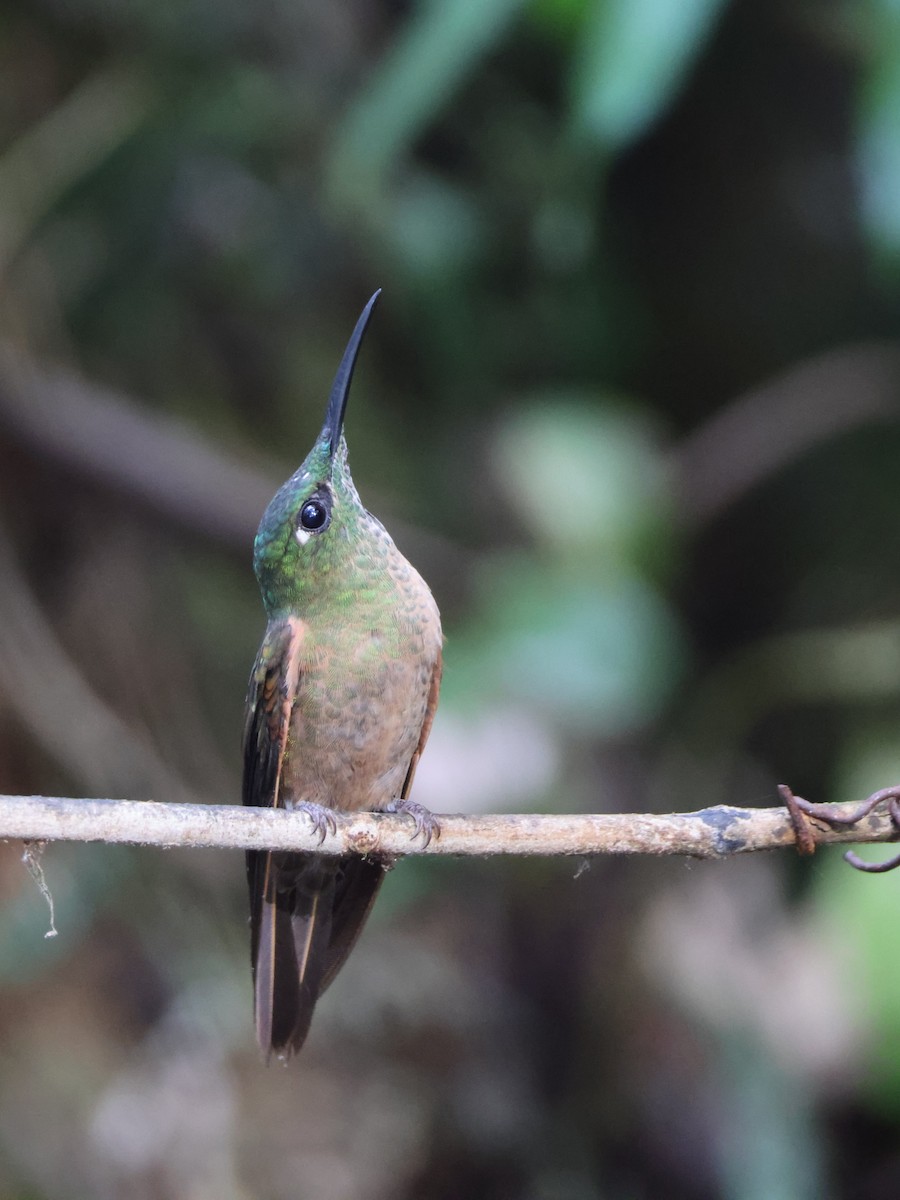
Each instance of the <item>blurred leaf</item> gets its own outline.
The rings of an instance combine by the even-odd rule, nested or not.
[[[897,134],[897,115],[900,110],[900,8],[895,4],[883,0],[873,6],[878,18],[876,25],[877,35],[872,39],[873,57],[865,74],[860,103],[859,175],[863,202],[863,214],[869,235],[877,250],[893,259],[900,255],[900,141]]]
[[[681,669],[683,649],[677,625],[663,600],[645,583],[624,573],[605,574],[600,566],[593,580],[577,580],[523,557],[497,558],[484,568],[480,583],[485,624],[473,627],[470,641],[458,633],[446,650],[448,697],[459,696],[468,708],[493,696],[518,702],[538,710],[566,732],[604,736],[620,734],[651,719],[670,692]]]
[[[515,512],[542,546],[555,557],[586,563],[591,571],[641,559],[647,549],[658,549],[671,535],[663,465],[654,424],[642,410],[619,401],[597,403],[596,398],[563,393],[549,393],[511,413],[497,432],[493,464]]]
[[[449,184],[435,175],[420,171],[411,171],[397,190],[388,215],[389,227],[385,230],[393,248],[411,273],[424,279],[433,278],[445,282],[459,268],[475,259],[484,246],[483,224],[476,204],[462,189]]]
[[[667,106],[711,34],[726,0],[595,0],[586,16],[572,77],[572,122],[574,129],[604,149],[614,149],[642,135]]]
[[[822,1138],[814,1123],[808,1087],[772,1058],[767,1048],[741,1030],[728,1030],[722,1039],[721,1076],[732,1120],[728,1122],[722,1151],[723,1195],[730,1200],[818,1200],[825,1195]]]
[[[657,590],[641,577],[648,549],[657,556],[671,545],[663,471],[652,424],[636,407],[608,403],[599,407],[566,393],[548,394],[508,415],[495,436],[492,464],[517,516],[536,539],[538,554],[496,554],[483,563],[478,580],[480,618],[448,645],[445,697],[460,696],[466,706],[501,697],[537,709],[564,732],[609,736],[641,725],[657,713],[680,671],[684,646],[671,612]]]
[[[900,906],[900,870],[871,878],[850,869],[837,854],[825,857],[816,880],[817,901],[827,926],[846,963],[846,973],[868,1022],[868,1061],[859,1081],[876,1107],[893,1119],[900,1117],[900,957],[897,952],[897,913]],[[849,733],[841,747],[833,798],[843,800],[859,799],[900,779],[900,741],[895,720],[874,718]],[[870,861],[884,860],[897,851],[895,846],[863,847],[859,855]]]
[[[900,871],[870,878],[854,871],[835,854],[821,870],[817,888],[836,943],[843,947],[842,956],[847,963],[857,1001],[864,1007],[868,1021],[867,1053],[858,1084],[874,1107],[893,1119],[900,1117],[900,959],[897,954],[897,913],[900,906]],[[891,848],[880,847],[861,856],[873,860],[889,856]]]
[[[397,160],[403,157],[471,71],[498,41],[525,6],[524,0],[457,0],[452,4],[439,0],[420,0],[405,28],[397,36],[335,134],[329,170],[329,193],[339,201],[348,202],[353,208],[365,205],[383,185],[385,177]]]
[[[37,224],[63,194],[128,139],[147,116],[155,97],[146,79],[135,69],[115,65],[89,77],[0,156],[0,269],[4,268]]]
[[[533,0],[529,13],[540,26],[559,34],[570,34],[582,24],[586,11],[593,0]]]

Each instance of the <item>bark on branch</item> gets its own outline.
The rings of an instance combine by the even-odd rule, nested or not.
[[[884,804],[858,815],[866,805],[819,806],[829,819],[806,811],[801,819],[786,808],[746,809],[720,805],[691,813],[661,814],[546,815],[528,814],[440,816],[440,834],[427,845],[412,836],[413,824],[408,815],[362,814],[335,817],[335,831],[327,831],[321,841],[305,814],[250,808],[116,800],[0,795],[0,839],[124,843],[160,846],[317,851],[324,854],[362,853],[393,858],[412,854],[485,856],[503,854],[542,856],[616,854],[682,855],[704,858],[720,858],[735,854],[793,846],[809,853],[817,844],[888,841],[898,838],[898,828]],[[797,821],[804,823],[798,846]],[[892,788],[884,796],[899,794]]]

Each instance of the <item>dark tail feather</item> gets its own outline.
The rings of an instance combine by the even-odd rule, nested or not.
[[[256,1025],[258,1041],[267,1059],[272,1052],[287,1058],[303,1046],[322,985],[331,933],[335,880],[334,866],[314,856],[257,853],[254,862],[248,864],[251,882],[251,913]]]
[[[387,870],[381,863],[356,856],[338,859],[331,931],[321,983],[321,992],[328,987],[354,946],[369,914]]]
[[[305,1041],[318,997],[331,982],[353,947],[366,920],[386,872],[382,864],[353,856],[331,860],[308,854],[248,852],[247,861],[251,903],[251,941],[257,1038],[267,1060],[273,1052],[283,1058],[299,1051]]]

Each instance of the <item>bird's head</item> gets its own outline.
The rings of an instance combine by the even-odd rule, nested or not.
[[[254,542],[254,568],[269,614],[290,608],[313,589],[323,584],[354,552],[354,546],[364,522],[370,519],[359,499],[349,471],[343,424],[354,368],[366,327],[381,290],[374,293],[357,321],[333,383],[324,425],[319,437],[298,471],[280,488],[265,511]]]

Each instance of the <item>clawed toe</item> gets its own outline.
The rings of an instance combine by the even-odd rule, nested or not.
[[[334,812],[329,808],[310,802],[302,802],[296,805],[296,811],[301,811],[307,816],[314,830],[319,836],[319,845],[323,843],[327,834],[337,834],[337,822]]]
[[[440,824],[438,818],[423,805],[407,800],[395,800],[385,808],[386,812],[409,816],[416,826],[412,836],[414,838],[421,836],[423,840],[423,846],[427,847],[432,840],[440,837]]]

